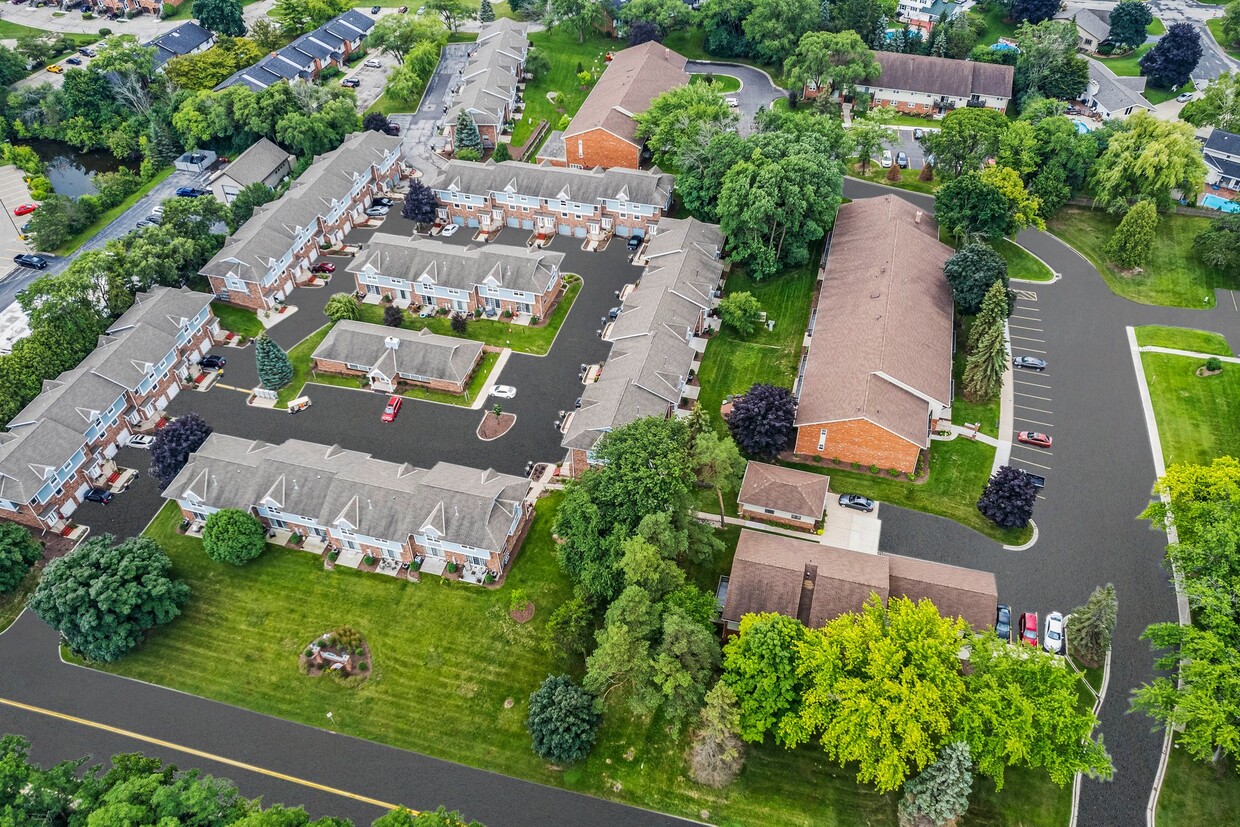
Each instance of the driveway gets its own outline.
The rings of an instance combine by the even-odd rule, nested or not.
[[[704,74],[709,72],[718,75],[730,75],[740,80],[742,84],[741,90],[727,95],[738,99],[739,105],[737,110],[739,117],[738,131],[742,135],[748,135],[753,129],[753,118],[760,107],[770,108],[772,102],[787,95],[786,91],[775,85],[764,71],[747,65],[717,61],[689,61],[686,66],[686,71],[692,74]]]
[[[415,112],[391,115],[390,119],[400,124],[406,157],[410,159],[427,158],[428,151],[443,140],[437,136],[446,123],[445,112],[450,105],[451,97],[459,75],[467,61],[471,43],[458,43],[445,45],[441,51],[440,59]]]

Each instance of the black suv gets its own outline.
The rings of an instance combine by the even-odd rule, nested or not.
[[[633,235],[629,237],[627,244],[627,249],[630,251],[635,251],[641,246],[643,239],[641,235]]]
[[[14,261],[21,266],[41,270],[46,269],[50,263],[47,260],[37,255],[27,254],[19,254],[14,257]]]

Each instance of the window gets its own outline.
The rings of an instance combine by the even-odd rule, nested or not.
[[[579,139],[577,142],[577,151],[578,157],[583,157],[583,141]]]
[[[795,514],[791,514],[791,518],[795,520],[799,520],[804,519],[799,515]]]
[[[827,437],[827,429],[820,429],[819,439],[817,449],[820,451],[824,450]]]
[[[774,513],[775,515],[775,510],[769,508],[765,509],[764,508],[764,513],[773,515]]]

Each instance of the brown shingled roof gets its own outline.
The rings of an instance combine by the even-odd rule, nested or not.
[[[953,303],[942,267],[954,251],[937,240],[937,225],[930,216],[900,197],[887,196],[857,200],[839,207],[797,409],[797,426],[860,419],[868,420],[923,448],[928,446],[929,398],[946,407],[951,403],[951,379]]]
[[[597,128],[601,128],[636,145],[637,125],[632,116],[648,110],[651,101],[661,93],[689,83],[689,75],[685,72],[686,58],[656,42],[649,42],[621,51],[615,55],[565,131],[565,138]]]
[[[1008,98],[1012,97],[1014,67],[1003,65],[883,51],[872,53],[882,68],[879,77],[869,83],[870,87],[968,98],[972,94]]]
[[[816,519],[823,513],[829,485],[829,476],[763,463],[750,461],[747,465],[738,499],[739,503],[760,509],[768,508]]]
[[[994,623],[997,604],[997,583],[993,573],[897,555],[885,555],[890,562],[890,595],[904,596],[914,601],[929,598],[944,616],[961,616],[977,630]]]

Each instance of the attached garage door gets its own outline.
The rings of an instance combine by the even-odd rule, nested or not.
[[[570,225],[564,224],[560,224],[558,227],[558,233],[565,235],[572,235],[572,229]]]
[[[585,238],[587,234],[587,228],[579,226],[574,229],[574,235],[579,238]]]
[[[131,434],[130,429],[126,428],[119,433],[117,440],[117,444],[124,445],[128,445]]]
[[[211,346],[211,342],[210,338],[206,338],[202,343],[198,350],[199,353],[204,356],[209,352]]]
[[[169,388],[168,392],[168,396],[170,401],[176,397],[180,392],[181,388],[180,388],[179,384],[173,383]]]
[[[530,230],[534,230],[534,223],[533,219],[522,219],[521,225],[523,229]]]
[[[169,399],[166,393],[157,400],[156,406],[156,410],[162,411],[166,408],[169,403]]]
[[[622,237],[626,237],[630,236],[632,232],[632,228],[627,226],[619,225],[615,229],[616,234]]]
[[[452,222],[458,225],[464,225],[464,217],[457,215],[452,216]]]
[[[520,225],[520,221],[519,217],[515,216],[509,216],[507,219],[507,226],[513,228],[518,228]]]
[[[467,226],[471,228],[475,228],[479,227],[479,220],[475,217],[469,217],[467,221]]]
[[[112,459],[116,454],[118,450],[117,444],[113,443],[106,446],[104,450],[104,457],[107,459]]]
[[[70,513],[72,508],[76,506],[76,501],[81,501],[90,487],[89,483],[84,483],[75,491],[74,498],[61,507],[60,512],[66,516]]]

